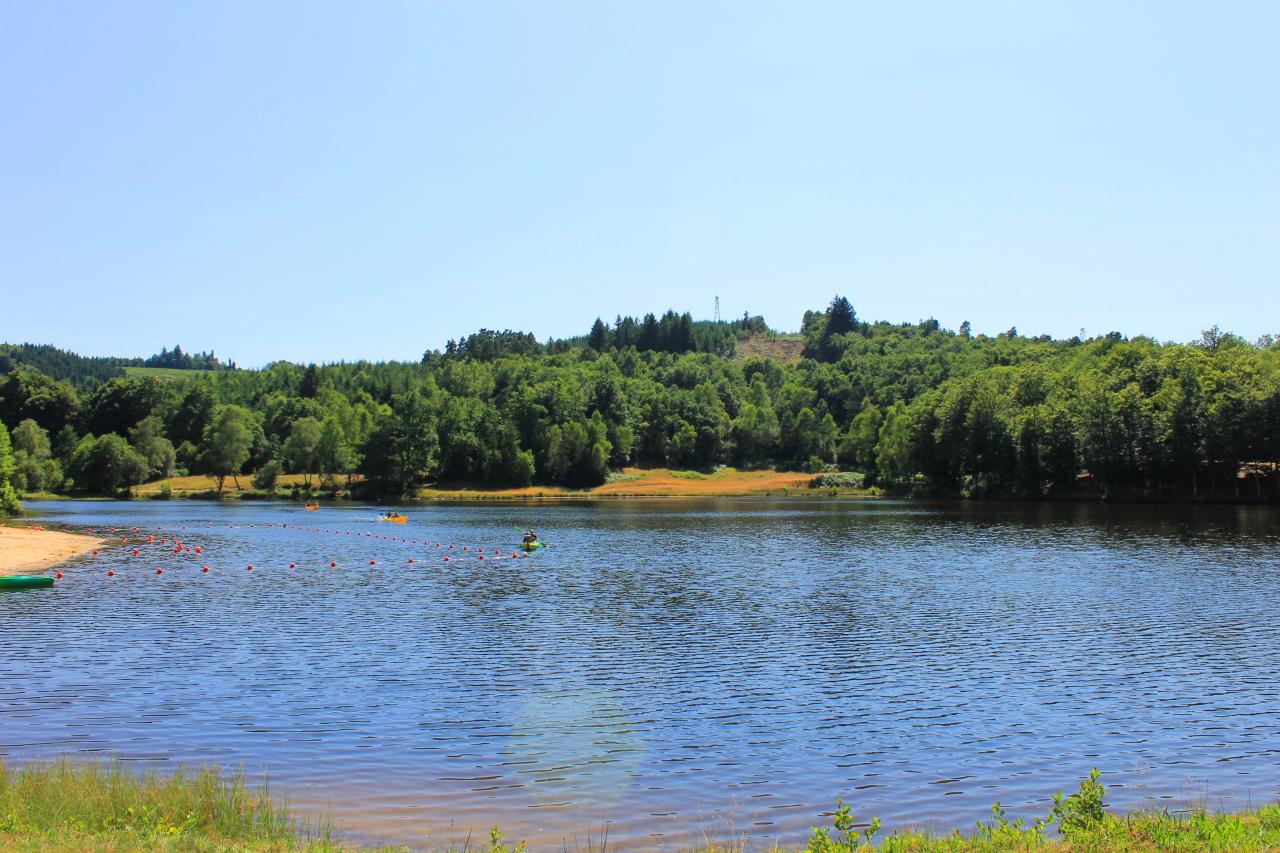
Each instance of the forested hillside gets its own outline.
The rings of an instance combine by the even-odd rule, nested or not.
[[[80,390],[27,364],[11,365],[0,381],[0,419],[12,433],[17,488],[108,493],[179,471],[225,476],[253,472],[264,485],[280,471],[318,473],[323,487],[336,487],[359,471],[368,490],[399,495],[428,480],[511,485],[539,482],[590,487],[623,465],[709,468],[723,464],[854,470],[885,489],[921,494],[1039,497],[1074,496],[1278,498],[1280,482],[1280,347],[1270,338],[1251,343],[1213,329],[1193,344],[1168,344],[1114,333],[1085,340],[1023,337],[1014,330],[992,337],[943,329],[933,319],[909,325],[861,321],[847,300],[840,298],[803,318],[804,357],[791,364],[755,355],[729,358],[733,341],[770,332],[759,317],[716,325],[684,323],[679,315],[601,322],[584,338],[540,344],[526,332],[480,332],[426,354],[420,363],[274,364],[262,370],[193,371],[180,380],[120,375]]]

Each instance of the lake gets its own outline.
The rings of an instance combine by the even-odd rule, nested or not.
[[[74,563],[54,589],[0,595],[0,756],[10,761],[61,755],[112,756],[167,768],[211,762],[270,776],[272,790],[311,814],[325,813],[351,839],[425,845],[480,839],[493,824],[538,849],[596,846],[674,848],[711,838],[800,844],[842,796],[860,818],[939,829],[970,828],[998,798],[1013,815],[1044,814],[1052,791],[1072,788],[1096,765],[1115,808],[1202,800],[1215,809],[1257,805],[1280,796],[1280,516],[1275,508],[1095,506],[741,499],[727,500],[409,506],[407,525],[377,523],[378,507],[338,504],[312,513],[284,503],[46,502],[29,505],[48,526],[123,528],[127,540]],[[550,546],[521,560],[509,556],[527,525]],[[202,551],[173,554],[173,537]]]

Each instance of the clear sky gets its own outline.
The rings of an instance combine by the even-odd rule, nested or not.
[[[147,355],[177,343],[256,366],[269,361],[411,358],[480,327],[523,329],[545,337],[585,333],[594,317],[677,308],[709,319],[718,294],[724,316],[761,313],[775,328],[797,329],[803,311],[846,293],[863,319],[971,321],[975,331],[1068,335],[1112,331],[1188,341],[1213,322],[1250,338],[1280,329],[1280,3],[967,0],[954,2],[332,3],[0,2],[0,340],[48,342],[87,354]]]

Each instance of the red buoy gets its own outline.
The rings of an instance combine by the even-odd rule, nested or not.
[[[247,567],[247,571],[252,571],[253,569],[253,567],[250,563]]]
[[[369,562],[370,565],[375,565],[376,563],[376,561],[371,559]]]
[[[200,546],[196,546],[195,549],[195,553],[200,554],[198,553],[202,553],[202,549]]]
[[[207,573],[209,572],[209,568],[207,565],[202,567],[202,571],[203,573]]]
[[[56,573],[56,578],[58,579],[62,579],[63,577],[63,573],[59,572]]]
[[[163,574],[163,569],[158,567],[155,571],[157,575],[159,575]]]
[[[138,556],[139,554],[139,549],[133,549],[132,551],[132,555],[134,556]]]
[[[296,568],[295,564],[294,563],[290,563],[289,565],[290,569],[292,569]]]
[[[335,561],[331,561],[330,563],[330,567],[332,568],[336,567],[336,563]]]
[[[92,552],[93,555],[96,556],[98,555],[98,549],[93,549]]]
[[[109,569],[107,573],[108,577],[112,577],[115,575],[114,571]]]
[[[444,562],[448,562],[450,558],[446,555],[443,559]]]

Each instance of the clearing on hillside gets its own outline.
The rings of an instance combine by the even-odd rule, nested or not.
[[[734,358],[739,360],[751,357],[761,357],[787,363],[795,363],[801,361],[804,344],[804,338],[797,333],[771,333],[773,334],[753,335],[736,343]]]

